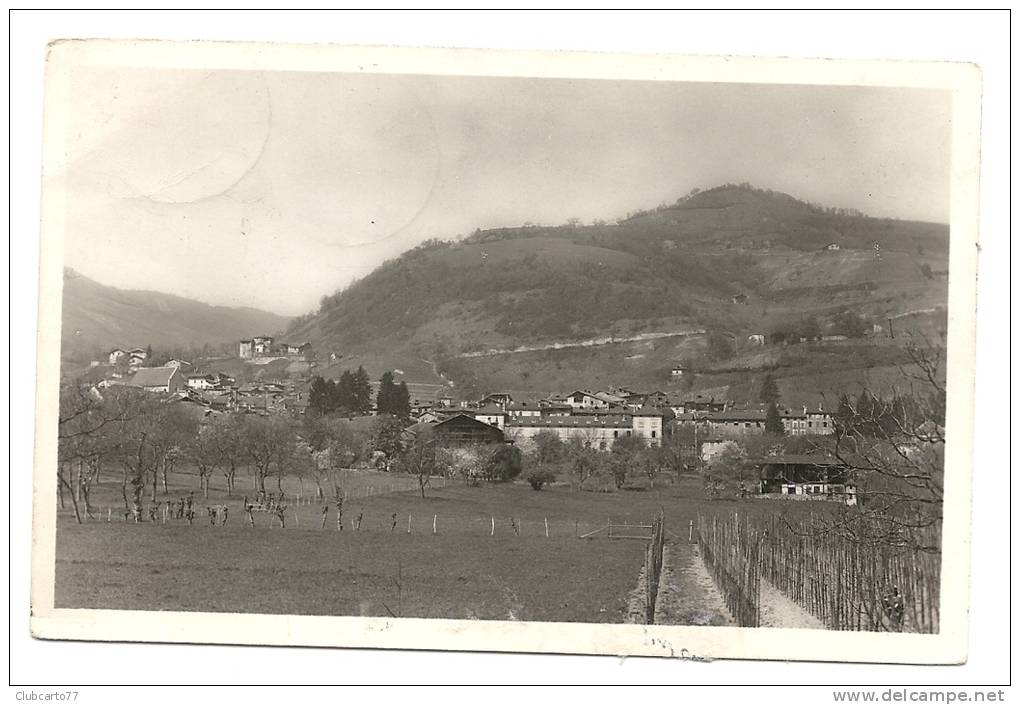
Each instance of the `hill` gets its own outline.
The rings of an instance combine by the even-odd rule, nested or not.
[[[124,290],[100,284],[70,269],[64,271],[62,322],[62,354],[65,359],[95,359],[115,346],[152,346],[157,348],[198,350],[205,346],[215,348],[229,344],[236,354],[236,340],[256,334],[281,331],[289,324],[290,318],[257,309],[215,306],[185,298],[157,292]]]
[[[682,360],[695,360],[704,373],[703,383],[732,384],[717,378],[748,375],[771,366],[783,368],[769,357],[728,372],[711,369],[710,334],[728,336],[739,357],[749,335],[804,330],[837,335],[848,310],[872,333],[872,326],[914,310],[932,312],[919,326],[934,331],[944,328],[949,233],[946,225],[883,219],[802,202],[790,196],[743,185],[730,185],[689,194],[673,204],[629,215],[612,224],[533,226],[480,231],[458,242],[432,240],[384,264],[365,278],[324,299],[318,311],[295,320],[288,334],[361,359],[379,354],[411,368],[425,360],[469,392],[500,387],[548,392],[549,385],[566,388],[593,370],[592,385],[667,383],[671,366]],[[825,352],[823,368],[835,370],[871,356]],[[877,356],[889,365],[889,352]],[[811,379],[819,379],[813,361]]]

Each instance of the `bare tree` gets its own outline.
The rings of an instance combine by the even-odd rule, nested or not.
[[[90,385],[78,380],[61,386],[58,419],[58,497],[63,508],[65,489],[72,503],[76,521],[83,522],[83,516],[91,516],[90,489],[97,480],[106,460],[113,456],[115,448],[111,439],[117,435],[116,429],[130,414],[129,408]]]
[[[220,445],[216,437],[217,429],[211,425],[200,429],[194,437],[188,441],[185,447],[185,454],[195,465],[199,474],[200,487],[204,497],[208,500],[210,478],[220,465],[223,457],[220,451]]]
[[[279,467],[280,461],[286,461],[285,456],[293,447],[295,440],[295,434],[289,423],[284,419],[276,417],[246,416],[243,425],[242,444],[248,457],[252,461],[253,476],[255,488],[261,495],[265,495],[265,480],[272,472],[274,462]]]
[[[438,468],[436,457],[438,446],[437,440],[433,432],[428,429],[423,429],[417,433],[412,441],[406,445],[403,451],[397,458],[397,468],[401,471],[413,475],[417,480],[421,497],[425,499],[426,489],[430,484],[432,475],[437,472]]]
[[[244,417],[233,415],[223,419],[219,419],[208,427],[211,432],[211,440],[215,445],[219,454],[219,462],[225,481],[228,497],[233,495],[237,470],[244,462],[247,456],[243,444],[243,421]]]
[[[905,348],[909,362],[901,367],[901,384],[882,395],[865,385],[857,400],[843,396],[835,420],[836,431],[832,453],[857,489],[859,506],[857,511],[842,512],[827,528],[862,543],[878,543],[896,546],[912,545],[925,550],[939,550],[928,538],[940,533],[924,530],[940,526],[942,518],[944,470],[945,357],[943,348],[926,342],[922,346],[912,345]]]

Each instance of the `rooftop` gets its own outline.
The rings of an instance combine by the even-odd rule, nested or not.
[[[573,428],[631,428],[631,420],[629,416],[615,415],[574,415],[568,416],[524,417],[507,419],[507,427],[543,427],[556,428],[560,427]]]

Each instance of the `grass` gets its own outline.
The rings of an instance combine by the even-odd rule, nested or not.
[[[496,619],[547,621],[622,622],[626,616],[628,594],[635,589],[644,556],[644,542],[635,540],[582,539],[575,538],[608,522],[645,523],[663,509],[671,538],[685,542],[687,523],[700,511],[769,513],[777,510],[800,511],[803,503],[745,502],[705,502],[697,479],[687,478],[671,485],[659,480],[655,489],[601,493],[577,492],[558,485],[536,493],[523,483],[467,487],[459,484],[430,489],[423,500],[414,489],[350,497],[344,505],[344,531],[337,531],[335,506],[328,506],[325,529],[321,529],[322,504],[304,504],[287,509],[287,529],[280,529],[265,512],[255,513],[256,528],[247,525],[239,496],[226,501],[215,487],[208,504],[226,502],[231,512],[227,526],[211,526],[203,511],[207,502],[196,492],[197,518],[193,526],[184,521],[124,523],[120,516],[107,524],[104,503],[115,498],[113,477],[95,492],[98,520],[76,525],[68,508],[59,512],[57,532],[56,607],[79,608]],[[384,488],[413,478],[353,471],[349,483]],[[194,486],[187,475],[176,475],[171,499]],[[350,521],[362,515],[361,531],[353,531]],[[511,518],[518,524],[520,536],[513,534]]]

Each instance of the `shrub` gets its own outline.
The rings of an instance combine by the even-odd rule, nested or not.
[[[482,475],[490,481],[495,482],[511,481],[519,475],[522,469],[522,455],[520,449],[511,445],[499,445],[485,461],[482,470]]]
[[[554,473],[546,469],[534,469],[525,478],[534,491],[541,491],[546,484],[551,484],[556,478]]]

